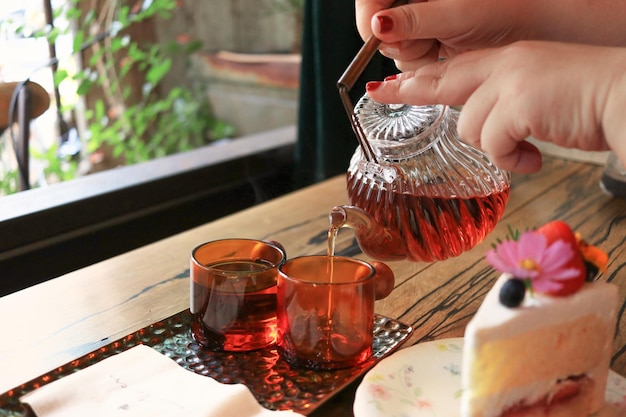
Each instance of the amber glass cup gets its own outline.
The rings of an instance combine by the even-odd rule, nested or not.
[[[192,316],[191,328],[194,339],[205,348],[217,351],[248,351],[263,348],[275,343],[277,337],[276,294],[278,273],[277,267],[286,260],[285,250],[277,244],[253,239],[223,239],[202,244],[193,250],[190,263],[190,309]]]
[[[385,297],[393,287],[393,272],[384,264],[377,262],[377,268],[366,262],[346,257],[312,256],[304,256],[291,259],[279,266],[279,273],[277,294],[278,306],[278,348],[282,357],[292,365],[320,370],[345,368],[358,366],[370,358],[372,350],[375,299]]]

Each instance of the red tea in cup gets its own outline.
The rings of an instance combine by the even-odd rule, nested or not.
[[[279,273],[277,293],[278,307],[278,349],[283,358],[293,365],[316,369],[335,369],[357,366],[369,359],[372,352],[374,317],[374,304],[377,293],[377,270],[367,262],[340,256],[303,256],[291,259],[279,266]],[[382,264],[385,270],[384,280],[393,280],[393,275],[386,265]]]
[[[190,309],[192,316],[191,328],[194,339],[208,349],[222,351],[248,351],[266,347],[276,342],[277,335],[276,298],[277,266],[285,261],[285,254],[283,249],[272,243],[250,239],[225,239],[206,243],[194,249],[191,257],[190,278]]]

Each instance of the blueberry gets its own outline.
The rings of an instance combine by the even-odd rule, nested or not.
[[[522,279],[515,278],[511,278],[504,283],[500,290],[499,299],[502,304],[507,307],[515,307],[519,306],[522,302],[524,298],[526,289],[525,284]]]

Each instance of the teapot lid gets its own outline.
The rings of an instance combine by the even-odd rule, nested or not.
[[[446,106],[441,105],[423,106],[415,106],[403,104],[385,104],[374,101],[366,94],[357,103],[354,110],[354,114],[369,142],[375,145],[379,141],[390,142],[400,144],[422,138],[430,133],[432,127],[438,124],[438,119],[444,114]]]

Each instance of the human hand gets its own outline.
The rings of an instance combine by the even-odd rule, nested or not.
[[[493,0],[482,0],[479,7],[475,0],[441,0],[435,1],[409,0],[409,4],[390,8],[394,0],[355,0],[357,23],[357,27],[363,39],[367,39],[372,33],[382,41],[380,52],[389,58],[394,59],[397,67],[403,71],[414,70],[422,65],[455,55],[468,50],[504,45],[524,38],[528,33],[526,17],[533,10],[525,6],[528,2]]]
[[[521,40],[550,40],[605,45],[626,46],[626,33],[623,29],[623,23],[626,18],[626,2],[618,0],[608,0],[604,2],[590,2],[586,0],[509,0],[436,0],[408,0],[408,4],[390,8],[394,0],[355,0],[357,29],[364,40],[373,34],[382,41],[379,52],[395,61],[396,66],[402,71],[410,71],[441,58],[448,58],[469,50],[502,46]]]
[[[525,41],[503,47],[466,52],[448,60],[427,65],[411,73],[403,73],[385,82],[370,82],[367,86],[369,96],[378,102],[423,105],[437,103],[452,105],[464,105],[458,123],[458,131],[463,140],[483,150],[496,165],[504,169],[525,173],[537,171],[541,166],[541,156],[538,150],[526,140],[529,136],[561,146],[586,150],[605,150],[612,146],[623,160],[626,155],[626,143],[623,139],[626,123],[623,111],[626,106],[626,49],[545,42]]]

